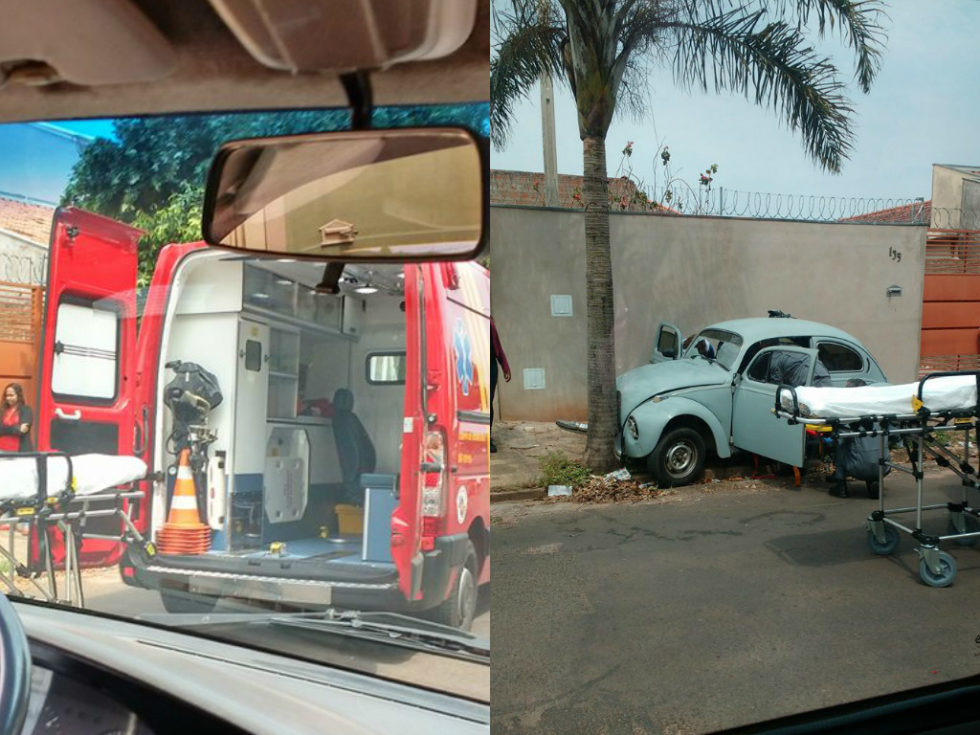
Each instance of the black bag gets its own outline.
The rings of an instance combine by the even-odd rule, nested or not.
[[[865,436],[842,440],[840,457],[845,474],[859,480],[872,481],[878,481],[879,461],[882,456],[879,437]],[[890,471],[890,467],[885,467],[886,476]]]
[[[177,423],[187,425],[201,423],[208,413],[219,405],[223,398],[216,377],[196,363],[176,361],[167,365],[175,371],[176,375],[165,388],[164,401],[173,413]]]

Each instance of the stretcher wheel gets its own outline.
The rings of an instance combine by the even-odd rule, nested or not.
[[[886,524],[883,529],[884,533],[884,541],[880,543],[872,529],[868,531],[868,542],[872,552],[878,555],[891,555],[899,545],[900,537],[898,531],[891,526]]]
[[[934,574],[929,568],[924,557],[920,561],[920,576],[927,585],[935,587],[945,587],[951,585],[957,572],[955,560],[948,553],[939,551],[938,556],[940,571],[938,574]]]
[[[972,533],[980,530],[980,523],[975,516],[963,513],[965,532]],[[961,539],[953,539],[957,545],[965,547],[972,547],[976,545],[980,537],[973,537]],[[948,524],[948,534],[957,534],[961,532],[956,527],[951,517]]]

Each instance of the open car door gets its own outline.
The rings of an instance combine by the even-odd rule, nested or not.
[[[676,326],[662,321],[658,326],[653,351],[651,357],[651,363],[658,363],[679,358],[682,350],[683,336],[680,330]]]
[[[796,358],[803,363],[799,372],[805,375],[804,384],[811,384],[816,358],[816,351],[792,346],[778,346],[761,350],[743,373],[735,378],[732,417],[732,438],[736,448],[796,467],[803,467],[805,452],[805,426],[801,424],[788,424],[786,420],[776,418],[772,413],[778,382],[771,379],[773,363],[781,358]]]
[[[91,453],[118,455],[132,454],[134,438],[133,392],[136,337],[136,294],[138,230],[118,222],[74,208],[58,209],[53,222],[41,357],[37,427],[40,450],[57,450],[73,455]],[[111,564],[118,558],[121,544],[105,539],[86,538],[82,545],[80,560],[85,565]],[[115,518],[95,518],[86,520],[86,534],[120,534],[120,522]],[[52,532],[51,540],[57,564],[62,556],[61,537]],[[36,535],[31,541],[33,562],[36,550]]]

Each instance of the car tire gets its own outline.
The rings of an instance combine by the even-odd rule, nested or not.
[[[472,626],[479,596],[478,577],[478,560],[475,548],[471,541],[467,541],[467,551],[464,563],[454,582],[448,598],[437,607],[432,610],[429,616],[434,622],[468,631]]]
[[[217,597],[192,593],[185,589],[161,588],[159,592],[164,609],[169,613],[186,613],[207,614],[213,611],[218,601]]]
[[[680,427],[669,431],[663,436],[648,459],[648,468],[660,487],[665,488],[688,485],[700,479],[704,471],[706,450],[704,441],[698,432],[690,428]]]

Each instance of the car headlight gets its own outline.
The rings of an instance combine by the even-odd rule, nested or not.
[[[630,416],[627,420],[626,425],[631,435],[634,440],[638,439],[639,432],[637,423],[634,417]]]

